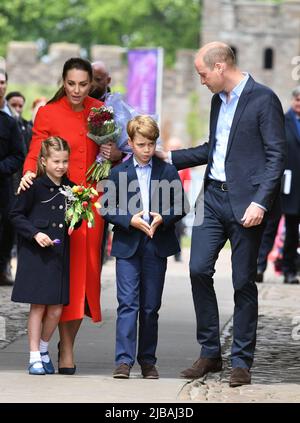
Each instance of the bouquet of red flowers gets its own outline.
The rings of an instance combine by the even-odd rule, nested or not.
[[[87,188],[80,185],[76,185],[72,187],[68,186],[63,186],[63,188],[60,188],[60,192],[65,196],[66,209],[65,214],[65,222],[69,225],[68,234],[71,235],[74,229],[75,225],[79,223],[82,220],[86,220],[89,228],[94,227],[94,213],[92,208],[93,206],[97,208],[99,207],[99,203],[92,201],[98,194],[94,188],[90,187]]]
[[[101,106],[100,108],[91,108],[88,118],[88,127],[89,131],[87,135],[90,138],[99,145],[105,144],[111,141],[116,142],[122,130],[116,124],[112,107]],[[109,176],[110,169],[112,164],[110,160],[103,159],[101,155],[98,154],[94,163],[89,168],[86,173],[87,181],[96,182]]]

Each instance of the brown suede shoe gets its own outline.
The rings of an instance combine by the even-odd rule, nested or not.
[[[113,378],[126,379],[128,379],[130,375],[130,366],[125,363],[121,363],[114,371],[113,374]]]
[[[180,376],[184,378],[191,379],[195,379],[203,377],[206,374],[210,372],[218,372],[222,370],[222,358],[220,357],[218,358],[199,358],[192,366],[192,367],[185,370],[180,373]]]
[[[159,374],[154,364],[141,364],[141,371],[144,379],[159,379]]]
[[[232,369],[230,377],[229,386],[232,387],[236,387],[247,384],[251,384],[251,375],[249,370],[245,368],[241,368],[237,367]]]

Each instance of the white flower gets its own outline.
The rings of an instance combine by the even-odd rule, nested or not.
[[[63,186],[63,188],[59,188],[59,192],[60,191],[62,195],[64,195],[67,199],[68,200],[72,202],[76,200],[76,198],[73,193],[72,190],[72,188],[68,186]]]

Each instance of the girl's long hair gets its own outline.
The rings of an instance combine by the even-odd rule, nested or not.
[[[90,82],[92,81],[93,77],[93,72],[92,67],[90,62],[84,59],[80,58],[69,58],[65,63],[63,69],[62,76],[62,80],[65,81],[68,71],[74,69],[85,71],[88,73]],[[64,86],[61,86],[54,96],[49,100],[47,104],[55,102],[59,100],[63,97],[65,96],[65,91]]]
[[[69,155],[70,153],[70,148],[68,144],[65,140],[60,137],[56,136],[52,136],[43,141],[41,145],[41,149],[38,157],[37,164],[37,176],[41,176],[45,174],[46,173],[45,166],[43,166],[41,158],[47,159],[50,155],[51,153],[51,149],[52,149],[56,151],[67,151]]]

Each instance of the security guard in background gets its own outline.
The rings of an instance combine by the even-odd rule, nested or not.
[[[11,227],[8,221],[8,214],[10,205],[13,199],[13,189],[12,176],[17,170],[21,168],[25,158],[25,154],[22,141],[22,136],[17,124],[16,120],[3,111],[0,111],[0,285],[11,285],[13,282],[7,274],[7,266],[10,259],[11,247],[10,242],[8,242],[10,235],[9,231]]]

